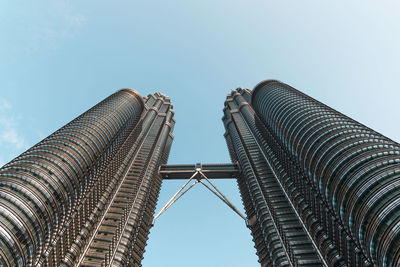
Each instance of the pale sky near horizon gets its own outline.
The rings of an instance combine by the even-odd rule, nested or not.
[[[400,2],[393,0],[374,1],[370,0],[340,1],[313,0],[295,1],[228,0],[178,1],[68,1],[64,0],[12,1],[0,0],[0,165],[4,164],[118,89],[128,87],[137,89],[143,96],[160,90],[171,97],[176,114],[175,138],[168,163],[205,163],[230,162],[223,135],[222,110],[226,94],[237,87],[252,88],[263,79],[279,79],[398,142],[400,138],[398,105],[400,98]],[[150,234],[143,262],[144,267],[161,266],[220,267],[259,266],[249,231],[240,218],[208,191],[197,185],[158,219]],[[243,209],[236,183],[233,179],[216,183],[238,208]],[[180,186],[184,181],[164,181],[156,211],[158,211]]]

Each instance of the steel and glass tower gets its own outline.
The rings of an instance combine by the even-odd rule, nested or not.
[[[274,80],[261,82],[253,91],[246,89],[233,90],[226,98],[223,121],[226,129],[225,135],[232,161],[238,162],[242,170],[238,181],[260,263],[264,266],[400,266],[400,145],[376,132],[285,84]]]
[[[155,220],[194,185],[202,184],[223,201],[246,222],[252,233],[260,263],[265,266],[400,266],[400,145],[363,125],[281,82],[272,80],[260,83],[253,91],[239,88],[228,94],[225,104],[223,120],[226,130],[225,137],[233,164],[196,164],[166,165],[173,138],[172,132],[175,122],[169,97],[159,93],[142,98],[135,90],[123,89],[113,94],[25,152],[0,169],[0,266],[140,266],[149,231]],[[243,215],[211,181],[212,178],[237,178],[247,217]],[[157,215],[153,217],[162,179],[188,179]]]
[[[172,131],[174,124],[172,105],[169,98],[159,93],[142,98],[136,91],[129,89],[122,89],[107,98],[8,163],[0,169],[0,266],[136,266],[140,265],[161,183],[161,177],[158,173],[159,166],[166,163],[173,138]]]

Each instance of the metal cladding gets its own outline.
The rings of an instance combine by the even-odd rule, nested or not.
[[[356,247],[361,250],[367,259],[380,266],[398,266],[400,262],[400,185],[399,181],[400,173],[400,146],[391,140],[330,108],[286,85],[275,81],[267,81],[257,86],[252,97],[253,105],[262,122],[266,125],[296,162],[307,180],[318,190],[326,209],[330,211],[337,221],[337,227],[348,233],[351,241],[342,243],[347,248],[353,242]]]
[[[252,233],[260,263],[264,266],[400,266],[400,145],[287,85],[278,81],[272,80],[260,83],[253,91],[239,88],[228,94],[225,104],[223,120],[226,131],[225,137],[233,164],[166,165],[173,138],[174,113],[170,99],[159,92],[143,98],[133,89],[122,89],[107,98],[8,163],[0,169],[0,266],[92,266],[140,266],[152,222],[155,206],[163,179],[180,179],[200,170],[217,178],[227,178],[236,176],[247,215],[247,224]]]
[[[303,258],[300,254],[305,248],[289,233],[292,226],[288,221],[298,221],[314,246],[307,248],[311,252],[316,249],[323,260],[322,264],[330,266],[400,266],[400,145],[287,85],[277,81],[271,80],[260,83],[252,92],[242,89],[234,90],[227,98],[223,118],[227,131],[225,135],[233,161],[238,161],[243,172],[238,180],[260,261],[263,266],[279,265],[310,266],[301,262]],[[288,208],[278,205],[284,202],[289,202]]]
[[[238,162],[242,171],[238,178],[238,182],[248,219],[248,224],[253,236],[260,262],[262,266],[321,266],[326,265],[321,257],[317,248],[295,207],[295,203],[287,196],[285,184],[289,178],[285,173],[272,151],[264,149],[265,143],[260,131],[256,127],[254,111],[248,102],[251,92],[246,89],[237,89],[228,95],[225,105],[223,121],[227,131],[225,136],[233,162]]]
[[[143,99],[137,92],[131,89],[123,89],[111,95],[4,166],[0,170],[0,266],[60,266],[85,265],[85,258],[101,264],[86,264],[88,266],[117,266],[139,261],[142,256],[149,229],[148,217],[152,216],[161,183],[161,179],[157,172],[159,165],[166,163],[173,137],[171,133],[174,124],[172,106],[168,97],[158,93]],[[102,252],[91,260],[96,235],[104,232],[102,226],[107,226],[107,238],[97,250]],[[111,224],[106,223],[110,216],[114,217]],[[120,200],[121,194],[124,194],[124,199]],[[131,239],[125,240],[128,234]]]

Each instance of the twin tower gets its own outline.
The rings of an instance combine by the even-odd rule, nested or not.
[[[399,144],[281,82],[270,80],[261,83],[253,90],[237,89],[229,93],[225,102],[223,121],[226,130],[225,137],[232,161],[238,167],[236,176],[246,213],[247,224],[251,231],[261,266],[400,266],[400,148]],[[113,94],[5,165],[0,170],[0,266],[140,266],[162,181],[160,166],[166,164],[173,139],[174,113],[170,99],[159,92],[142,98],[135,90],[123,89]]]

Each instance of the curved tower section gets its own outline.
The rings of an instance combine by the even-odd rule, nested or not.
[[[400,266],[400,145],[395,142],[287,85],[277,81],[265,81],[256,86],[252,95],[252,105],[256,113],[257,125],[267,143],[276,143],[276,153],[282,153],[281,160],[287,162],[294,167],[295,175],[289,178],[303,200],[296,208],[303,214],[311,213],[316,216],[316,222],[322,230],[315,229],[312,222],[307,223],[315,240],[326,258],[330,251],[323,246],[334,246],[346,265],[351,266],[375,265],[380,266]],[[309,220],[304,216],[304,221]]]
[[[4,166],[0,170],[0,266],[59,266],[77,260],[73,257],[78,251],[85,250],[93,235],[94,231],[101,221],[103,214],[109,209],[110,201],[118,191],[121,181],[127,174],[140,145],[139,137],[143,135],[143,130],[148,127],[144,118],[145,113],[162,113],[158,110],[167,107],[163,112],[164,116],[154,133],[159,145],[157,158],[152,164],[156,165],[166,160],[172,140],[170,133],[173,123],[168,122],[172,117],[170,101],[159,93],[155,108],[145,105],[153,97],[143,98],[133,89],[122,89],[108,97]],[[123,221],[126,212],[119,216],[115,216],[116,221]],[[151,201],[147,201],[149,208],[142,208],[151,215]],[[172,124],[164,130],[163,123]],[[154,190],[150,192],[157,197],[158,191]],[[137,220],[142,220],[144,215],[141,213]],[[124,203],[125,207],[136,202]],[[148,112],[152,108],[155,112]],[[131,193],[136,191],[131,188]]]
[[[232,160],[239,163],[242,171],[238,179],[239,186],[261,266],[400,266],[400,145],[386,137],[355,121],[293,88],[278,81],[270,80],[260,83],[253,91],[239,88],[228,94],[225,104],[223,121],[226,129],[225,137]]]

